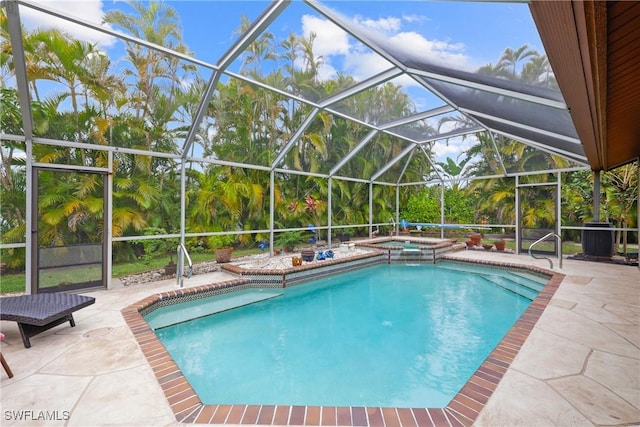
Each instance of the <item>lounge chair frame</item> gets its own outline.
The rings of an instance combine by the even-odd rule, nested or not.
[[[69,321],[71,327],[76,326],[72,313],[95,302],[95,298],[76,294],[58,293],[42,293],[44,294],[24,295],[0,299],[0,320],[15,321],[18,325],[25,348],[31,348],[30,338],[47,330]]]

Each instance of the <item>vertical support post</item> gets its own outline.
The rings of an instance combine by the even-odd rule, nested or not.
[[[113,251],[113,235],[112,231],[113,219],[113,178],[113,151],[108,151],[108,172],[106,178],[106,200],[104,210],[104,238],[106,241],[106,286],[108,290],[112,288]]]
[[[273,258],[274,252],[274,217],[274,213],[275,191],[274,187],[275,185],[275,173],[273,169],[270,172],[270,199],[269,212],[270,216],[269,221],[269,256]]]
[[[593,204],[594,202],[593,211],[594,211],[593,216],[594,222],[600,222],[600,187],[601,189],[600,177],[601,171],[593,171],[594,182],[593,197]]]
[[[521,236],[520,217],[520,213],[521,207],[519,179],[518,174],[515,177],[515,221],[516,225],[515,230],[515,234],[516,254],[521,254]]]
[[[36,258],[33,255],[33,251],[37,249],[38,242],[33,240],[34,232],[34,219],[36,216],[33,211],[33,200],[37,194],[36,182],[33,178],[33,145],[31,139],[25,140],[26,158],[26,187],[27,191],[26,204],[26,228],[25,239],[26,243],[25,256],[25,294],[30,295],[36,291],[36,286],[34,274],[35,269],[33,265]]]
[[[395,208],[396,206],[395,220],[394,235],[397,236],[399,232],[399,222],[400,220],[399,215],[400,215],[399,211],[400,197],[399,192],[399,187],[400,186],[396,185],[396,199]]]
[[[562,243],[562,236],[561,232],[562,228],[562,206],[561,183],[561,172],[559,171],[557,172],[556,193],[556,223],[555,232],[560,238],[556,240],[560,246]],[[561,259],[562,255],[562,250],[561,246],[558,250],[558,255]],[[562,264],[560,260],[560,269]]]
[[[368,236],[371,237],[373,230],[373,183],[369,181],[369,225]]]
[[[185,244],[186,224],[186,159],[183,157],[181,161],[181,165],[180,200],[180,245],[182,245],[182,250],[178,251],[177,258],[177,263],[178,267],[175,274],[182,274],[184,270],[184,248],[186,248]],[[179,281],[180,286],[182,287],[182,279],[180,276]]]
[[[394,222],[393,229],[393,236],[397,236],[400,231],[400,226],[397,224],[400,224],[400,188],[397,183],[396,186],[396,218]]]
[[[445,200],[444,196],[445,186],[444,181],[441,181],[440,185],[441,189],[440,200],[441,222],[440,231],[440,238],[444,240],[444,233],[445,211]]]
[[[328,228],[327,235],[327,240],[328,248],[332,250],[332,177],[329,177],[327,183],[328,187],[327,206],[327,224]]]
[[[28,81],[28,76],[25,59],[20,10],[18,2],[1,2],[6,14],[6,22],[12,53],[12,61],[19,100],[23,131],[25,138],[26,164],[26,175],[25,180],[27,195],[26,200],[25,265],[25,293],[29,295],[38,291],[32,272],[38,269],[32,263],[38,258],[34,256],[34,251],[38,251],[38,242],[31,237],[35,233],[34,222],[37,217],[33,212],[32,200],[38,189],[34,186],[32,165],[33,159],[33,119],[31,105],[31,99]]]

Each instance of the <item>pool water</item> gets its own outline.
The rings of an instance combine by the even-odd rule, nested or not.
[[[401,247],[407,249],[416,249],[420,247],[421,246],[429,246],[429,243],[421,243],[419,244],[414,242],[406,241],[388,241],[384,242],[377,243],[373,244],[376,246],[389,247]]]
[[[445,407],[529,305],[531,301],[498,283],[493,277],[505,278],[508,273],[481,267],[481,275],[446,262],[435,265],[408,266],[393,264],[379,265],[287,288],[283,295],[156,330],[157,335],[205,404],[267,404],[345,406],[413,407]],[[514,283],[531,282],[532,286],[543,286],[534,280],[518,276]]]

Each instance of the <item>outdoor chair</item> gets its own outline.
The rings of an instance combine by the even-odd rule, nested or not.
[[[5,359],[1,352],[0,353],[0,362],[2,366],[10,379],[11,377],[12,379],[13,375],[11,369]],[[4,334],[0,332],[0,341],[4,340]]]
[[[75,294],[58,292],[0,298],[0,320],[15,321],[18,325],[25,348],[31,348],[30,338],[53,327],[69,321],[72,328],[76,325],[72,313],[95,302],[95,298]]]

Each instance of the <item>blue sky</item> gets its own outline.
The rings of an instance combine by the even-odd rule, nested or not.
[[[527,6],[523,3],[463,1],[459,2],[437,1],[414,1],[325,1],[324,3],[349,18],[369,27],[385,33],[389,39],[397,39],[408,48],[415,48],[458,66],[473,70],[489,62],[496,62],[506,47],[517,48],[525,43],[542,52],[542,47]],[[240,16],[244,14],[251,20],[255,19],[268,3],[264,1],[226,1],[218,0],[200,1],[164,1],[176,10],[181,17],[185,42],[198,58],[214,63],[237,36],[234,32],[240,24]],[[308,34],[311,30],[319,34],[314,49],[331,63],[336,64],[339,56],[347,56],[355,51],[354,42],[347,42],[350,46],[343,46],[336,28],[326,22],[308,6],[296,1],[286,9],[282,16],[272,24],[269,31],[281,36],[294,32],[298,34]],[[124,1],[66,0],[33,0],[47,6],[92,22],[100,22],[104,11],[116,8],[126,11],[132,10]],[[107,50],[114,46],[115,40],[103,35],[76,29],[64,22],[63,27],[75,35],[99,42]],[[34,19],[34,14],[23,8],[25,15],[23,21],[29,26],[41,26],[62,25],[50,19]]]

